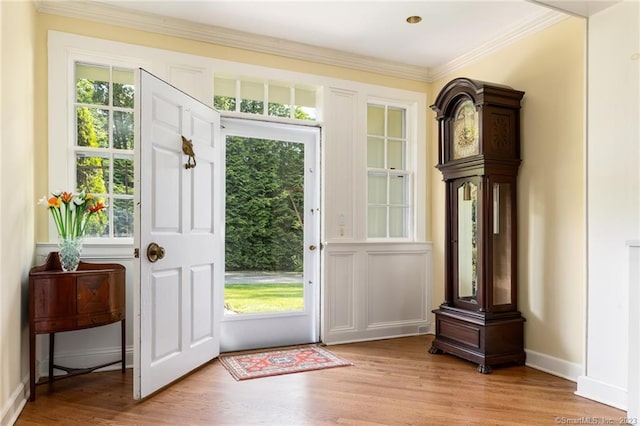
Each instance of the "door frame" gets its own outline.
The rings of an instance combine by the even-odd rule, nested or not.
[[[221,119],[222,130],[221,141],[221,156],[220,163],[223,167],[222,176],[226,178],[226,135],[236,135],[248,138],[282,140],[305,144],[305,188],[309,183],[315,191],[311,194],[305,189],[304,267],[303,286],[305,286],[305,310],[299,313],[295,312],[252,314],[235,316],[231,315],[223,315],[220,326],[220,346],[221,352],[307,343],[321,342],[321,263],[321,160],[321,126],[309,126],[268,121],[227,117],[223,115]],[[272,336],[270,331],[274,328],[286,329],[286,319],[309,317],[311,322],[308,337],[302,341],[293,340],[290,336]],[[253,345],[238,336],[243,336],[247,327],[263,338],[259,338]],[[226,179],[220,179],[217,189],[222,194],[226,194]],[[280,132],[292,134],[297,138],[280,138]],[[289,331],[302,333],[297,323]],[[311,148],[313,152],[310,161],[306,152]],[[223,223],[226,216],[226,204],[223,209]],[[224,301],[224,282],[220,292]],[[307,304],[307,294],[311,295],[311,303]],[[316,246],[316,250],[310,250],[311,245]],[[311,223],[307,225],[308,218],[313,219]],[[310,292],[307,286],[312,286]]]

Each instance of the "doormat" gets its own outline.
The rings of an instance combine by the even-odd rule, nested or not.
[[[323,348],[316,346],[305,346],[288,349],[251,353],[244,353],[219,357],[222,364],[236,380],[242,380],[286,374],[352,365],[354,364],[345,360]]]

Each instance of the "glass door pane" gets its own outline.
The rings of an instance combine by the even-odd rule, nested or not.
[[[304,145],[299,143],[234,136],[228,136],[226,140],[226,221],[225,282],[225,315],[303,311],[304,307],[303,281],[304,233]]]

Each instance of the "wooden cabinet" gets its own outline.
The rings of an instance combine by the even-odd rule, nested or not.
[[[88,372],[117,363],[121,363],[123,374],[125,370],[125,314],[126,310],[125,299],[125,267],[119,264],[97,264],[81,262],[76,272],[62,272],[57,252],[51,252],[44,265],[33,267],[29,275],[29,314],[30,336],[30,400],[35,401],[35,365],[36,335],[49,333],[49,371],[47,383],[52,384],[54,380]],[[121,321],[121,359],[116,361],[88,368],[72,368],[55,365],[54,360],[55,333],[101,326],[113,323]],[[67,371],[65,375],[53,377],[53,369]]]
[[[446,188],[445,267],[445,300],[435,312],[436,335],[430,353],[446,352],[477,363],[479,372],[489,373],[494,365],[509,363],[525,364],[525,354],[523,345],[524,320],[517,308],[517,178],[520,161],[520,103],[525,93],[504,86],[463,78],[453,80],[443,88],[432,107],[436,111],[439,128],[439,169],[442,173]]]

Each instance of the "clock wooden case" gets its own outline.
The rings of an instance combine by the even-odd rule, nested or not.
[[[520,102],[525,93],[508,87],[465,78],[458,78],[451,81],[442,89],[431,108],[436,112],[439,130],[439,161],[437,168],[442,172],[446,190],[445,269],[445,300],[435,312],[436,335],[429,353],[449,353],[478,364],[478,372],[491,373],[492,366],[508,363],[524,364],[523,331],[524,320],[517,308],[517,176],[520,163]]]

